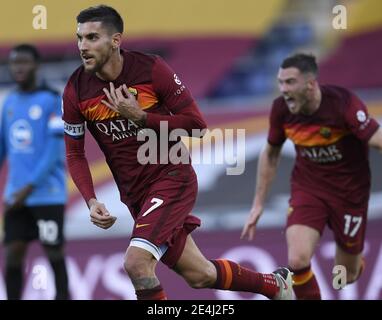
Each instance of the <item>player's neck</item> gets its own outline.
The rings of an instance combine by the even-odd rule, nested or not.
[[[313,105],[312,107],[314,111],[313,112],[317,111],[319,108],[321,104],[322,96],[320,88],[318,86],[317,90],[315,90],[313,98]]]
[[[114,81],[121,74],[123,67],[123,61],[124,61],[123,57],[120,53],[119,51],[114,53],[113,53],[109,60],[103,67],[99,72],[96,72],[96,76],[105,81]]]
[[[314,90],[311,100],[308,103],[308,105],[306,109],[306,115],[310,115],[314,113],[319,109],[321,102],[322,96],[320,88],[316,88],[318,89]]]
[[[19,83],[18,86],[18,90],[22,92],[27,92],[25,93],[31,92],[35,90],[37,86],[36,84],[36,80],[34,79],[31,81],[30,81],[23,83]]]

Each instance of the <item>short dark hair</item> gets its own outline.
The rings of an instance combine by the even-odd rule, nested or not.
[[[318,68],[315,56],[311,54],[299,53],[293,55],[288,57],[282,62],[281,67],[282,69],[293,67],[297,68],[301,73],[312,73],[316,76],[318,72]]]
[[[25,52],[30,53],[33,57],[35,61],[35,62],[39,62],[41,60],[41,56],[39,52],[36,47],[30,44],[19,44],[11,49],[11,52]]]
[[[118,12],[113,8],[109,6],[103,5],[96,6],[90,7],[81,11],[78,15],[76,19],[77,23],[94,22],[102,22],[102,24],[111,27],[117,31],[117,32],[122,33],[124,28],[123,20]]]

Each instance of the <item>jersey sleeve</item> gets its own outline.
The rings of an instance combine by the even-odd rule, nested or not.
[[[6,132],[5,123],[5,110],[7,102],[7,100],[6,98],[2,105],[0,105],[0,169],[1,169],[3,162],[6,156],[6,141],[5,130]]]
[[[270,128],[269,126],[268,137],[268,143],[275,146],[279,146],[283,144],[284,143],[286,139],[285,132],[283,126],[283,115],[281,112],[280,104],[275,100],[272,105],[270,117],[269,121]]]
[[[154,89],[158,95],[159,98],[164,104],[171,113],[176,113],[184,107],[191,104],[193,101],[193,99],[190,92],[185,85],[178,76],[168,65],[161,57],[157,57],[154,64],[152,73],[153,85]]]
[[[356,137],[362,141],[368,141],[377,130],[379,126],[378,122],[369,115],[366,105],[354,94],[348,92],[349,96],[347,100],[347,104],[344,109],[345,114],[344,114],[347,127]]]
[[[85,134],[85,119],[81,113],[78,107],[76,94],[73,86],[71,82],[68,82],[63,94],[62,101],[62,118],[64,122],[64,133],[69,137],[75,139],[83,139]]]
[[[62,136],[64,133],[64,124],[62,118],[62,107],[61,109],[62,101],[60,95],[56,94],[54,94],[52,98],[51,106],[49,115],[48,116],[48,132],[49,134]]]
[[[85,119],[82,115],[77,106],[77,100],[74,88],[69,81],[64,91],[63,98],[63,116],[65,137],[64,137],[66,152],[66,157],[69,171],[73,181],[87,203],[92,198],[96,198],[93,182],[88,162],[86,158],[84,149],[85,143],[84,134],[85,136]]]
[[[62,152],[63,146],[63,140],[62,133],[58,134],[54,131],[54,135],[50,135],[44,143],[45,147],[43,152],[38,162],[35,166],[34,170],[30,174],[28,183],[34,186],[38,186],[44,184],[46,178],[49,174],[54,166],[56,166],[57,162]]]

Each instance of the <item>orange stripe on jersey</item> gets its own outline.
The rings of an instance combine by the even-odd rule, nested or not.
[[[138,92],[138,99],[137,99],[140,106],[143,110],[147,109],[158,103],[158,99],[151,84],[146,84],[144,85],[136,85],[131,88],[135,88]]]
[[[231,286],[233,278],[232,274],[232,270],[230,265],[228,261],[226,260],[217,260],[222,263],[226,272],[223,287],[223,289],[229,289]]]
[[[100,120],[102,120],[114,118],[119,116],[119,113],[115,112],[100,102],[99,104],[90,107],[84,111],[85,118],[91,121]]]
[[[119,113],[115,112],[102,103],[101,102],[102,99],[107,100],[106,95],[101,95],[103,96],[98,96],[94,98],[83,101],[79,104],[80,110],[86,119],[91,121],[102,120],[113,118],[119,116]]]
[[[102,103],[101,104],[101,100],[108,101],[106,95],[102,95],[80,102],[80,109],[82,113],[86,119],[91,121],[108,119],[113,118],[119,116],[119,113],[115,112]],[[139,105],[143,110],[149,108],[158,103],[158,99],[155,94],[155,93],[151,84],[149,85],[138,85],[133,87],[129,87],[130,91],[136,91],[138,99],[137,100]]]
[[[293,285],[302,285],[308,282],[313,276],[314,275],[312,271],[309,269],[310,270],[302,274],[298,275],[293,275],[292,277],[293,281]]]
[[[349,134],[350,132],[345,130],[336,128],[316,125],[292,124],[294,125],[285,125],[284,128],[286,136],[293,141],[293,143],[300,146],[304,146],[308,147],[329,145],[333,144],[339,140],[343,137]]]

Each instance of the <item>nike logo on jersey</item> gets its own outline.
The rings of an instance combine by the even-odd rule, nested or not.
[[[136,224],[136,228],[135,226],[136,229],[139,228],[151,225],[149,224]]]

